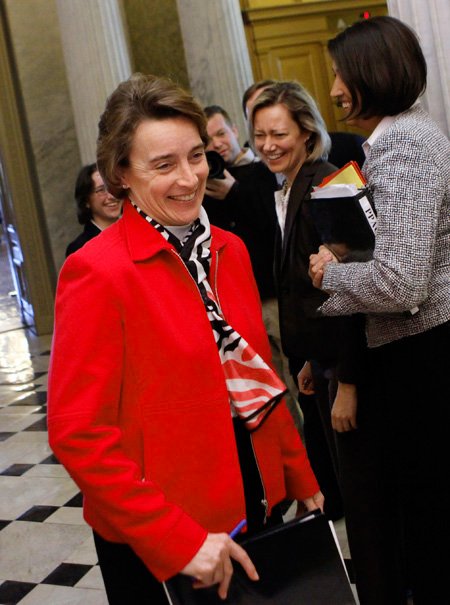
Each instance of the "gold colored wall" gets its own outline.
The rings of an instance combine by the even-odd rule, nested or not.
[[[362,3],[351,0],[241,0],[242,11],[255,80],[268,78],[296,80],[306,87],[316,100],[327,125],[329,131],[352,130],[340,121],[341,113],[331,102],[329,94],[333,79],[330,62],[326,49],[327,41],[346,27],[358,20],[363,10],[369,10],[372,16],[388,14],[385,0],[366,0]]]
[[[123,0],[123,9],[125,18],[128,25],[128,35],[130,47],[130,52],[134,70],[144,73],[167,76],[185,88],[189,88],[189,82],[177,9],[176,0]]]

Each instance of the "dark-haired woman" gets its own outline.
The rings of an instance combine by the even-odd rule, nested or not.
[[[328,43],[336,77],[330,94],[345,111],[346,122],[371,132],[365,147],[364,172],[372,192],[379,219],[373,261],[340,265],[325,248],[311,259],[311,273],[315,284],[330,295],[321,308],[325,315],[365,314],[368,345],[365,376],[358,385],[358,430],[338,436],[341,476],[350,546],[361,604],[406,603],[406,589],[411,587],[415,605],[436,605],[450,602],[448,579],[450,564],[449,498],[446,480],[449,472],[448,431],[450,424],[450,391],[448,350],[450,341],[450,143],[417,102],[426,85],[426,63],[414,31],[393,17],[377,17],[351,26]]]
[[[119,85],[111,95],[100,120],[97,153],[99,167],[109,191],[125,202],[122,218],[78,252],[67,259],[59,277],[49,385],[49,436],[52,449],[84,493],[84,516],[94,530],[94,539],[110,604],[167,604],[162,582],[179,572],[194,578],[196,588],[217,584],[219,596],[225,599],[233,571],[232,560],[242,565],[251,579],[258,580],[257,572],[245,551],[228,535],[241,520],[247,519],[247,530],[254,532],[281,520],[279,503],[286,498],[301,500],[308,510],[323,506],[323,499],[293,421],[282,399],[285,388],[270,367],[270,347],[262,320],[260,301],[246,247],[236,236],[210,225],[202,204],[209,170],[204,151],[208,140],[204,113],[193,97],[166,79],[137,74]]]
[[[120,216],[122,205],[122,201],[117,199],[107,192],[106,188],[95,163],[83,166],[77,177],[75,188],[75,196],[78,222],[84,226],[82,233],[66,247],[66,257],[78,250],[87,242],[99,234],[106,228],[113,224]]]

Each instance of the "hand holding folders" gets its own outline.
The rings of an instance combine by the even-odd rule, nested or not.
[[[370,260],[374,248],[377,219],[370,193],[366,186],[366,182],[355,162],[350,162],[342,168],[324,179],[319,186],[315,187],[307,204],[308,210],[322,241],[341,262]]]
[[[192,582],[192,588],[203,589],[208,586],[214,585],[218,595],[221,599],[225,599],[233,572],[232,559],[240,564],[250,580],[255,581],[259,579],[257,572],[246,551],[233,540],[233,533],[239,531],[238,527],[228,536],[223,533],[208,533],[206,540],[192,560],[182,571]]]
[[[325,178],[319,186],[314,188],[311,194],[311,199],[306,202],[311,216],[322,242],[334,255],[339,262],[362,262],[370,260],[373,256],[377,226],[377,217],[371,194],[356,162],[349,162],[344,167]],[[325,250],[316,255],[312,255],[309,273],[315,287],[321,288],[323,273],[323,266],[332,259],[327,260]],[[414,316],[419,310],[417,306],[404,313],[408,316]]]
[[[253,582],[238,564],[233,574],[226,601],[230,605],[322,605],[327,602],[336,605],[355,605],[354,598],[336,539],[326,518],[319,510],[284,524],[279,525],[248,538],[243,538],[240,543],[255,564],[261,579]],[[172,605],[218,605],[223,602],[217,594],[217,587],[194,589],[189,578],[179,574],[165,583],[165,587],[168,603]]]

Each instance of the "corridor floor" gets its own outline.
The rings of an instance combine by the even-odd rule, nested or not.
[[[47,375],[52,336],[37,337],[29,330],[22,327],[15,297],[8,294],[13,288],[5,254],[2,254],[0,270],[0,558],[0,605],[101,605],[107,603],[90,529],[82,519],[81,496],[77,487],[53,455],[48,445],[46,427]],[[335,524],[344,557],[348,557],[344,526],[342,521]]]

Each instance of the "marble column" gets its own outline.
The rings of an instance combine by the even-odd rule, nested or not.
[[[96,149],[97,128],[99,117],[104,108],[106,99],[119,83],[129,77],[131,69],[125,34],[118,0],[90,0],[84,3],[77,0],[56,0],[60,25],[62,43],[81,159],[83,164],[95,161]]]
[[[177,0],[179,16],[190,83],[192,92],[203,106],[213,104],[221,105],[227,110],[239,129],[241,142],[246,139],[246,127],[241,102],[244,91],[253,81],[253,77],[240,8],[238,0]]]

